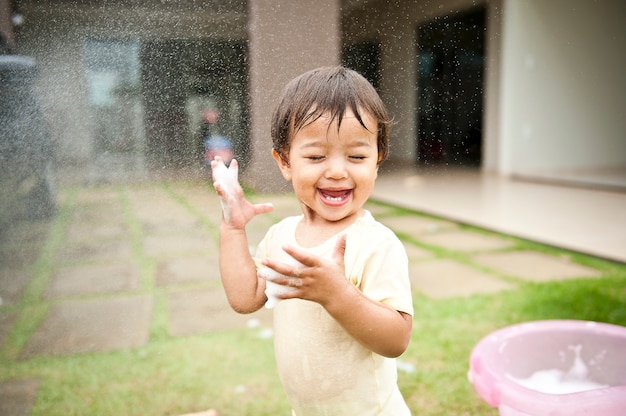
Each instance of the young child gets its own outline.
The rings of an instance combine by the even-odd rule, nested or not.
[[[271,131],[273,146],[272,154],[284,178],[291,182],[302,209],[302,215],[286,218],[271,227],[257,249],[256,256],[263,266],[281,275],[272,282],[292,289],[277,296],[281,299],[274,308],[274,336],[276,360],[280,378],[295,415],[380,415],[399,416],[411,414],[398,389],[395,358],[406,350],[411,336],[413,310],[407,258],[403,245],[392,231],[376,221],[363,206],[372,192],[379,166],[388,153],[389,118],[382,102],[371,84],[356,72],[342,67],[325,67],[302,74],[287,85],[273,116]],[[220,270],[224,288],[232,309],[240,313],[251,313],[261,308],[267,300],[265,293],[266,282],[260,275],[248,248],[245,226],[254,216],[272,210],[271,204],[250,204],[236,180],[229,185],[218,179],[214,184],[227,214],[220,225]],[[212,161],[213,172],[224,168],[220,159]],[[228,169],[236,175],[237,162],[233,161]]]

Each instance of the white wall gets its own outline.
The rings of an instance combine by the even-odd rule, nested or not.
[[[621,0],[526,0],[503,0],[503,25],[500,97],[500,122],[499,171],[506,174],[537,174],[571,170],[584,170],[626,166],[626,118],[623,113],[626,106],[626,82],[624,76],[626,65],[626,4]]]

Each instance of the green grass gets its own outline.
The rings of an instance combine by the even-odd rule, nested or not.
[[[125,189],[119,189],[119,196],[130,232],[133,255],[142,269],[140,293],[153,294],[154,302],[149,342],[142,347],[112,352],[20,359],[19,353],[54,301],[40,299],[49,277],[53,254],[62,242],[72,205],[75,201],[75,191],[71,191],[50,229],[38,261],[32,265],[33,279],[18,304],[1,306],[0,313],[18,316],[0,349],[0,380],[35,378],[41,383],[31,415],[172,415],[214,407],[223,415],[290,415],[289,408],[276,373],[272,341],[258,337],[254,329],[225,331],[197,336],[173,337],[168,334],[166,292],[154,284],[154,260],[144,256],[141,243],[142,231],[133,215]],[[626,325],[626,265],[612,262],[512,238],[516,247],[570,257],[573,261],[602,271],[601,278],[542,283],[518,283],[518,289],[495,294],[435,301],[418,293],[414,293],[415,315],[412,342],[401,360],[414,365],[415,372],[399,372],[399,386],[415,415],[497,415],[497,410],[491,409],[478,398],[467,380],[468,360],[472,347],[491,331],[517,322],[545,319],[584,319]],[[422,246],[438,257],[448,257],[463,262],[469,262],[467,255],[434,247]],[[164,187],[180,204],[193,211],[192,207],[169,186]],[[390,213],[416,214],[389,206]],[[418,245],[420,241],[401,235],[407,242]],[[201,218],[200,223],[211,226]]]

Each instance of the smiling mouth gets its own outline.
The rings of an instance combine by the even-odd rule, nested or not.
[[[327,190],[319,189],[318,192],[322,200],[326,203],[330,205],[340,205],[349,199],[352,193],[352,189],[344,190]]]

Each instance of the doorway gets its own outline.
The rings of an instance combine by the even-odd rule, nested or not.
[[[218,109],[220,115],[215,132],[228,138],[239,160],[244,160],[248,150],[247,83],[246,50],[244,42],[224,42],[204,40],[166,40],[143,42],[141,52],[141,85],[146,117],[147,155],[152,166],[181,167],[203,164],[202,112],[210,108]]]
[[[482,155],[482,134],[485,8],[481,7],[462,14],[439,17],[418,27],[417,32],[418,102],[417,129],[418,133],[417,152],[417,164],[422,166],[439,165],[480,166]]]

